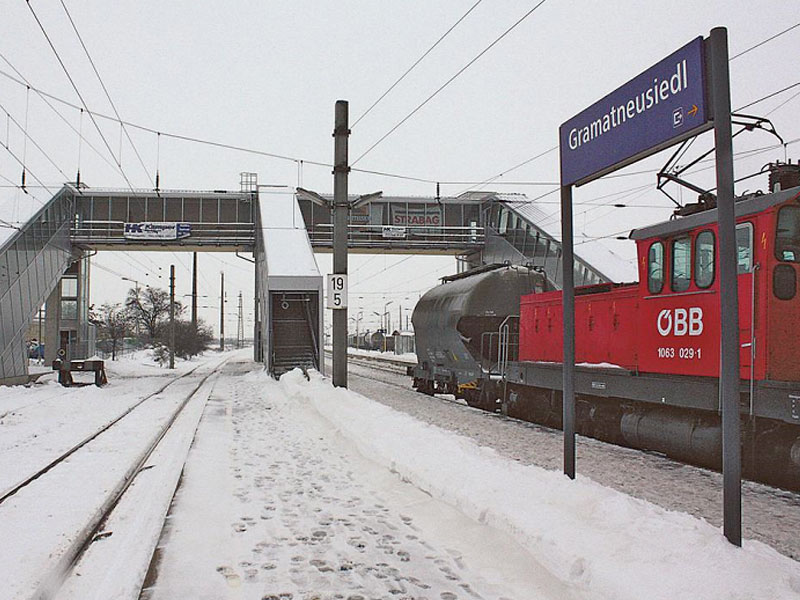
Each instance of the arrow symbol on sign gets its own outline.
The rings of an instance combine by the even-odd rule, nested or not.
[[[698,108],[696,104],[693,104],[692,109],[691,108],[688,112],[689,115],[694,116],[698,112]]]

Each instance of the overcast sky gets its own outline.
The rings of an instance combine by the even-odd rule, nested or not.
[[[348,99],[352,123],[473,5],[476,1],[359,1],[105,2],[64,0],[122,118],[149,128],[311,161],[331,162],[334,101]],[[797,0],[769,1],[663,2],[547,0],[406,122],[359,161],[356,167],[436,181],[482,182],[557,145],[559,124],[697,36],[707,36],[712,26],[728,27],[731,57],[800,22]],[[258,172],[259,183],[306,187],[326,194],[332,190],[331,169],[272,158],[171,139],[133,129],[129,130],[145,170],[115,123],[97,120],[115,155],[122,148],[122,167],[133,187],[150,187],[158,167],[162,189],[237,189],[240,171]],[[21,167],[5,148],[0,153],[0,220],[15,221],[74,177],[78,166],[79,136],[35,94],[0,74],[0,140],[28,165],[27,185],[46,184],[50,189],[31,188],[34,198],[10,186],[20,182]],[[533,1],[483,0],[388,96],[351,130],[351,163],[538,3]],[[613,239],[632,228],[669,218],[671,202],[655,188],[655,173],[669,155],[664,153],[575,191],[576,252],[592,262],[589,240],[595,239],[627,261],[634,257],[634,243]],[[400,303],[409,307],[439,277],[455,270],[455,260],[445,257],[351,256],[351,307],[363,306],[367,325],[390,299],[395,320]],[[25,0],[0,0],[0,52],[33,86],[76,104],[81,103]],[[800,47],[799,27],[731,61],[732,105],[737,108],[800,81],[796,65]],[[179,293],[189,293],[189,253],[101,253],[94,260],[92,302],[121,301],[129,285],[120,275],[148,284],[166,286],[169,263],[177,264]],[[71,26],[60,0],[34,0],[30,3],[89,108],[109,115],[113,112]],[[246,317],[252,314],[252,266],[228,254],[201,255],[200,282],[201,316],[217,326],[219,271],[225,269],[229,303],[226,330],[235,333],[236,296],[242,290]],[[757,171],[770,160],[800,157],[799,86],[744,111],[770,117],[789,147],[740,157],[735,164],[737,178]],[[90,119],[54,102],[61,114],[85,135],[80,158],[81,180],[93,187],[128,188]],[[526,193],[532,199],[557,189],[558,153],[551,152],[495,181],[488,189]],[[350,192],[434,195],[434,184],[352,173]],[[737,137],[735,152],[774,146],[776,138],[759,131]],[[536,200],[553,218],[543,225],[558,232],[557,192]],[[713,171],[704,163],[689,178],[701,185],[713,185]],[[743,181],[736,190],[765,188],[765,177]],[[473,186],[463,183],[442,186],[442,194],[455,195]],[[711,149],[713,135],[704,133],[691,152]],[[330,270],[330,256],[319,255],[320,270]],[[13,75],[12,67],[0,57],[0,72]],[[604,203],[628,202],[629,208],[604,207]],[[27,147],[21,130],[27,116]]]

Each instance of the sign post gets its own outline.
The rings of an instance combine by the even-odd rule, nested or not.
[[[710,34],[711,89],[713,102],[716,166],[719,245],[721,356],[719,390],[722,413],[723,487],[723,528],[725,537],[734,545],[741,546],[741,441],[739,403],[739,323],[737,266],[735,231],[734,187],[730,94],[727,33],[726,28],[714,28]]]
[[[724,504],[724,534],[733,545],[741,546],[741,481],[739,393],[739,342],[732,148],[727,40],[726,28],[714,28],[708,40],[698,37],[561,125],[559,130],[560,146],[563,276],[563,401],[564,473],[571,478],[575,478],[575,395],[574,391],[575,333],[572,185],[580,186],[714,127],[715,131],[721,298],[721,336],[720,403],[722,410]]]

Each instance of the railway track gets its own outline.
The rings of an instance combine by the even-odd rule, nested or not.
[[[161,394],[169,387],[176,382],[194,373],[198,366],[166,383],[157,390],[147,395],[125,410],[119,415],[105,424],[42,467],[30,475],[4,490],[0,495],[0,505],[12,496],[70,457],[76,452],[111,428],[140,406],[149,400]]]
[[[13,598],[54,599],[74,567],[92,543],[111,534],[102,532],[104,525],[139,474],[151,467],[148,462],[193,399],[205,404],[218,369],[229,361],[228,357],[223,360],[199,366],[173,379],[143,398],[46,465],[3,492],[0,498],[0,520],[6,520],[22,531],[40,522],[56,520],[56,527],[48,527],[49,535],[43,539],[28,539],[20,532],[19,560],[37,563],[37,568],[30,571],[36,579],[19,583],[18,589],[8,590]],[[61,518],[71,507],[71,498],[79,506],[87,508]],[[195,381],[187,379],[194,374],[200,377]],[[209,391],[204,397],[200,390]],[[153,421],[158,424],[153,432]]]
[[[394,373],[399,373],[405,375],[407,367],[415,365],[405,361],[394,359],[378,357],[373,358],[365,355],[348,354],[348,362],[369,366],[378,370]],[[326,357],[330,359],[332,355],[329,350],[325,350]]]

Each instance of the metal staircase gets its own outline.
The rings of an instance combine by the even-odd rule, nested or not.
[[[9,383],[26,381],[28,373],[26,343],[27,330],[34,316],[53,290],[72,259],[72,248],[70,240],[71,217],[74,213],[74,198],[63,190],[50,200],[8,238],[0,244],[0,381]]]
[[[318,309],[311,294],[299,293],[284,293],[274,292],[271,299],[273,316],[272,345],[272,374],[278,376],[296,367],[304,369],[319,369],[319,361],[317,337],[315,327],[315,313]]]
[[[562,256],[561,243],[539,225],[548,222],[548,217],[527,201],[502,199],[513,195],[502,195],[490,208],[486,218],[485,246],[482,250],[482,261],[486,264],[496,263],[529,264],[541,270],[555,289],[561,289],[562,279]],[[574,280],[576,286],[610,282],[611,278],[579,256],[575,256],[574,273]]]

